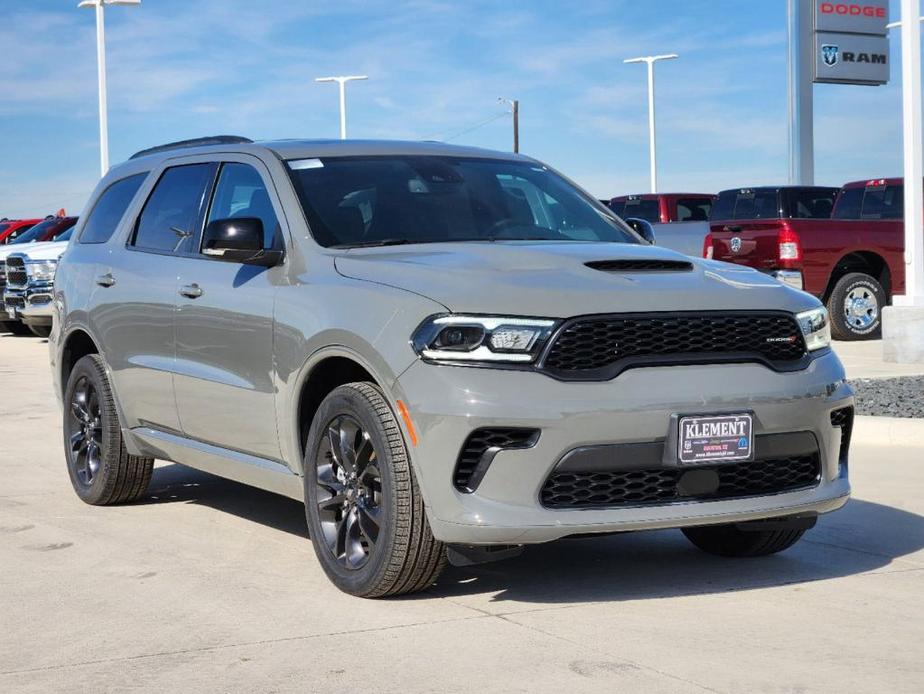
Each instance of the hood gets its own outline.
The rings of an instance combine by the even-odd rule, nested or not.
[[[56,260],[61,256],[68,246],[68,241],[60,242],[46,242],[15,244],[11,244],[0,248],[0,260],[4,260],[7,257],[13,254],[19,254],[27,256],[29,260]]]
[[[809,295],[786,286],[750,268],[693,258],[656,246],[610,243],[562,242],[513,242],[437,244],[348,250],[334,257],[338,272],[347,277],[392,286],[431,298],[455,313],[481,313],[562,318],[586,314],[653,311],[764,309],[800,311],[820,305],[817,300]],[[625,269],[625,265],[652,265],[652,260],[691,264],[691,270]]]

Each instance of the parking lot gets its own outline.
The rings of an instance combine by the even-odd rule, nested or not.
[[[0,356],[4,400],[0,408],[0,456],[4,481],[0,497],[0,583],[3,587],[0,691],[124,691],[139,688],[166,691],[607,691],[696,692],[921,691],[924,678],[920,647],[924,637],[924,500],[924,441],[906,435],[903,445],[890,444],[880,421],[859,418],[851,464],[855,496],[844,510],[827,517],[792,550],[767,559],[724,560],[697,552],[676,530],[566,541],[529,549],[521,558],[469,569],[450,568],[435,587],[418,596],[382,601],[359,600],[338,592],[323,576],[309,545],[301,504],[172,464],[159,464],[148,495],[137,505],[103,508],[85,506],[71,492],[61,451],[59,413],[52,394],[44,340],[1,335]]]

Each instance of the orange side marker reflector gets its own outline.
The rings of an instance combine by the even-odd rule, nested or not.
[[[418,441],[418,437],[407,408],[403,401],[397,399],[396,403],[400,414],[406,426],[412,445],[416,448]]]

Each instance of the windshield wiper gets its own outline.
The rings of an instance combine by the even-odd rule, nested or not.
[[[386,239],[351,243],[337,244],[330,246],[330,248],[346,249],[353,248],[388,246],[392,246],[410,244],[420,242],[407,239],[395,238]]]

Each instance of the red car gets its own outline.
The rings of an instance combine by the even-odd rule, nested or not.
[[[52,241],[56,238],[75,225],[78,219],[77,217],[48,217],[18,235],[7,243],[20,244],[35,242],[41,242]]]
[[[32,227],[41,221],[40,219],[27,219],[23,220],[8,220],[0,221],[0,244],[5,244],[10,242],[18,236]]]
[[[712,194],[692,193],[666,193],[662,194],[646,194],[619,196],[612,198],[607,205],[621,218],[640,218],[653,224],[696,221],[705,221],[709,219],[710,211],[716,196]]]
[[[904,263],[903,182],[900,177],[847,183],[841,189],[816,187],[786,187],[739,189],[721,192],[713,211],[706,253],[719,260],[747,265],[769,273],[820,298],[828,306],[833,336],[843,340],[873,339],[881,334],[881,310],[895,294],[903,294],[905,289]]]

